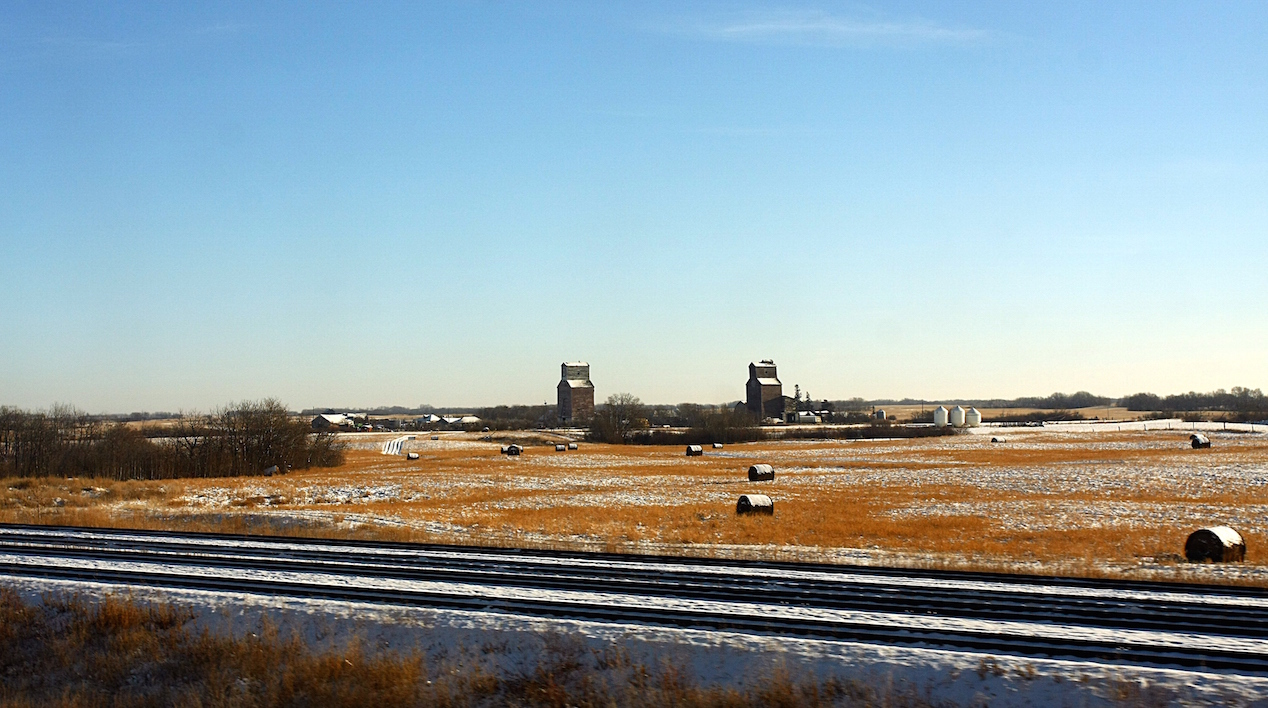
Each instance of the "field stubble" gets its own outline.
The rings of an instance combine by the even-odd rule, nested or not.
[[[378,438],[361,437],[341,468],[309,470],[278,477],[117,483],[97,480],[4,480],[0,489],[0,521],[166,528],[499,545],[770,558],[1208,580],[1268,585],[1268,555],[1260,544],[1268,538],[1268,435],[1215,434],[1211,450],[1190,450],[1186,434],[1176,431],[1076,435],[1044,432],[1012,435],[1004,445],[974,434],[932,439],[855,441],[779,441],[728,446],[699,458],[686,458],[678,447],[582,445],[578,452],[555,452],[551,446],[528,447],[519,459],[499,456],[498,445],[458,434],[410,442],[405,449],[421,454],[416,462],[377,454]],[[1197,527],[1223,523],[1236,527],[1248,541],[1247,563],[1234,567],[1201,566],[1179,562],[1185,536]],[[774,518],[736,517],[733,506],[740,493],[766,492],[777,500]],[[756,461],[775,465],[775,482],[748,483],[745,472]]]

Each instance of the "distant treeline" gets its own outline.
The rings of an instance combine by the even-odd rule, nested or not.
[[[302,409],[299,414],[309,416],[314,416],[322,414],[341,414],[355,411],[369,415],[385,417],[390,416],[416,416],[447,413],[452,411],[468,412],[470,408],[452,409],[439,409],[429,405],[422,404],[416,407],[394,406],[383,406],[371,408],[353,407],[334,408],[330,407]]]
[[[1161,411],[1166,413],[1181,412],[1219,412],[1235,414],[1241,417],[1261,417],[1268,416],[1268,398],[1258,389],[1250,389],[1242,387],[1234,387],[1230,392],[1222,389],[1207,393],[1192,392],[1161,397],[1151,393],[1140,393],[1125,397],[1121,401],[1121,405],[1133,411]]]
[[[1116,399],[1096,395],[1086,391],[1080,391],[1072,394],[1056,393],[1042,397],[1022,397],[1014,399],[955,399],[954,404],[982,408],[1030,408],[1050,410],[1064,410],[1113,405],[1117,403]],[[872,406],[897,405],[937,405],[940,401],[909,399],[893,400],[888,399],[869,401],[865,404]],[[855,405],[863,399],[852,399],[847,402],[843,401],[837,403],[851,403]]]
[[[185,415],[158,440],[147,437],[146,432],[121,423],[109,422],[66,407],[56,407],[47,412],[29,412],[7,407],[0,408],[0,476],[41,477],[93,477],[119,480],[264,475],[317,466],[335,466],[343,462],[343,445],[330,433],[313,433],[307,422],[294,419],[280,402],[269,400],[236,404],[206,415]]]
[[[493,430],[515,430],[554,426],[558,423],[555,405],[503,405],[478,409],[475,413],[481,420],[482,426],[486,426]]]
[[[603,404],[597,405],[590,422],[588,438],[595,442],[648,444],[652,445],[730,443],[756,441],[764,437],[754,418],[745,410],[737,410],[730,406],[711,406],[692,404],[669,406],[648,407],[632,394],[623,393],[610,396]]]

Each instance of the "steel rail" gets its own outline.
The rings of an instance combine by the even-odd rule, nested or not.
[[[1010,573],[781,561],[758,559],[733,559],[684,555],[659,555],[465,545],[222,533],[0,523],[0,534],[21,531],[48,534],[80,533],[107,536],[145,536],[163,539],[216,540],[240,543],[265,544],[273,543],[336,548],[359,547],[378,551],[435,552],[493,555],[527,559],[531,558],[669,564],[809,572],[817,572],[979,582],[1039,585],[1057,587],[1160,592],[1191,592],[1209,595],[1268,599],[1268,588],[1177,582],[1090,578]]]
[[[1214,635],[1268,639],[1268,609],[1225,607],[1224,622],[1213,626],[1207,616],[1211,606],[1193,603],[1070,597],[1031,593],[997,593],[987,601],[979,592],[941,588],[928,590],[908,585],[883,586],[824,580],[811,581],[747,576],[693,575],[684,579],[679,574],[648,571],[633,574],[593,567],[539,566],[521,562],[509,568],[506,561],[471,563],[455,569],[426,556],[413,559],[426,565],[411,565],[395,557],[389,562],[373,557],[330,556],[328,552],[302,554],[306,557],[295,559],[292,549],[276,555],[186,545],[161,550],[111,547],[107,552],[78,540],[67,547],[37,543],[15,543],[0,538],[0,550],[33,556],[168,563],[176,565],[323,573],[407,580],[509,586],[555,590],[597,591],[730,602],[754,600],[773,605],[805,605],[817,608],[1018,621],[1074,622],[1083,626],[1162,631],[1190,631]]]
[[[989,592],[942,587],[922,589],[909,583],[921,573],[901,577],[905,584],[889,586],[851,582],[848,578],[877,569],[782,563],[780,570],[824,575],[822,579],[763,577],[751,574],[761,564],[734,564],[750,574],[700,573],[697,559],[613,556],[609,554],[520,552],[451,546],[392,544],[387,554],[384,545],[309,539],[0,525],[0,548],[38,563],[0,563],[9,574],[201,589],[274,594],[461,609],[496,609],[538,616],[697,627],[890,643],[931,645],[1022,654],[1115,660],[1268,673],[1268,657],[1235,649],[1041,637],[985,631],[883,627],[867,623],[751,614],[750,607],[797,607],[975,619],[1039,621],[1061,626],[1116,629],[1189,630],[1199,634],[1265,638],[1264,608],[1219,604],[1220,622],[1210,622],[1209,613],[1216,606],[1197,602],[1066,596],[1013,590],[1045,584],[1032,577],[1006,577],[1005,591]],[[226,578],[192,574],[62,566],[57,561],[75,558],[115,563],[125,561],[173,566],[309,573],[394,580],[447,582],[469,588],[462,593],[362,588],[260,579]],[[635,604],[612,609],[583,602],[482,597],[469,591],[480,586],[614,593],[628,595]],[[702,600],[733,606],[729,611],[710,613],[659,606],[636,606],[639,597]],[[1192,585],[1111,582],[1099,584],[1102,589],[1162,590],[1177,596],[1191,591]],[[1261,601],[1263,593],[1218,587],[1215,595]],[[596,567],[596,559],[619,559],[621,568]],[[946,575],[940,577],[981,582],[981,574]],[[991,574],[988,582],[1000,584],[1000,574]],[[1098,587],[1095,580],[1080,587]]]
[[[245,593],[402,606],[520,614],[535,617],[674,627],[953,649],[1043,657],[1066,658],[1268,674],[1268,659],[1256,653],[1214,648],[1195,652],[1188,648],[1165,647],[1129,642],[1105,642],[1068,638],[1055,639],[985,631],[903,628],[856,622],[769,616],[738,611],[721,613],[676,608],[625,606],[524,598],[491,598],[463,594],[413,590],[353,587],[300,582],[96,568],[88,569],[51,565],[37,566],[0,562],[0,574],[192,590]]]
[[[838,578],[811,579],[766,578],[748,575],[722,576],[656,568],[641,572],[623,568],[571,567],[555,563],[545,568],[520,558],[493,562],[486,559],[464,562],[420,553],[414,558],[374,554],[284,549],[217,549],[204,544],[164,543],[162,551],[154,550],[155,543],[114,539],[108,544],[112,552],[136,560],[178,564],[265,569],[284,567],[298,571],[361,575],[407,580],[517,586],[543,589],[617,592],[718,601],[750,601],[756,598],[771,605],[813,605],[820,608],[1019,621],[1075,622],[1084,626],[1170,631],[1185,630],[1214,635],[1268,639],[1268,608],[1221,606],[1222,622],[1213,624],[1209,620],[1210,605],[1194,602],[1068,596],[1012,591],[993,593],[987,602],[980,592],[951,588],[926,589],[910,585],[857,584]],[[50,539],[47,534],[18,540],[0,534],[0,549],[39,555],[55,554],[92,559],[100,547],[95,539]]]

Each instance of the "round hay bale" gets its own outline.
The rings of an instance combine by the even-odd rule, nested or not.
[[[506,454],[512,456],[517,456],[521,454],[524,448],[516,444],[512,444],[507,447]]]
[[[567,448],[569,450],[578,450],[578,444],[576,443],[568,443]]]
[[[772,465],[766,464],[756,464],[749,467],[748,472],[748,477],[749,481],[772,481],[774,478],[774,471]]]
[[[736,507],[736,515],[747,515],[751,514],[772,515],[774,510],[773,501],[769,496],[758,494],[746,494],[740,496]]]
[[[1227,526],[1217,526],[1197,530],[1188,537],[1185,544],[1185,557],[1192,562],[1240,562],[1245,559],[1246,545],[1242,536],[1235,530]]]
[[[416,460],[420,459],[419,453],[413,452],[409,452],[406,456],[408,460]]]
[[[555,452],[563,452],[567,450],[567,444],[555,444]]]
[[[990,441],[992,443],[1005,443],[1006,439],[1002,437],[992,437]]]
[[[435,441],[439,440],[439,436],[435,435],[434,435],[429,438],[433,441]]]
[[[713,449],[723,449],[723,446],[724,447],[722,443],[713,443],[712,446]]]
[[[703,450],[702,446],[698,445],[688,445],[686,448],[686,456],[703,456]]]
[[[1191,446],[1194,449],[1202,449],[1211,447],[1211,441],[1207,436],[1197,433],[1195,433],[1190,436]]]

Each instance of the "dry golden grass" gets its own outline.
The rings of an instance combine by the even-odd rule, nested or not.
[[[335,649],[313,650],[297,635],[286,636],[269,624],[263,632],[236,636],[192,629],[193,611],[174,606],[110,597],[94,600],[49,596],[36,605],[23,602],[12,590],[0,587],[0,705],[7,706],[394,706],[696,706],[705,707],[866,705],[928,705],[914,686],[873,687],[856,680],[820,679],[813,676],[792,677],[777,669],[754,689],[742,693],[732,687],[700,686],[692,675],[667,661],[651,666],[634,661],[620,645],[598,652],[560,635],[546,635],[537,662],[510,676],[462,658],[431,662],[421,653],[372,649],[356,638]]]
[[[392,436],[349,436],[366,446],[351,450],[343,468],[310,470],[281,477],[112,483],[89,480],[0,480],[0,521],[358,537],[487,545],[558,547],[700,555],[738,555],[1099,575],[1114,574],[1268,584],[1268,445],[1268,436],[1216,433],[1212,450],[1191,450],[1183,430],[1083,435],[1016,431],[1000,446],[974,435],[915,440],[787,441],[735,445],[688,459],[678,447],[582,445],[580,451],[558,453],[550,446],[529,446],[519,459],[500,456],[497,443],[458,433],[410,443],[420,461],[380,455],[373,444]],[[1243,532],[1248,544],[1247,562],[1235,571],[1177,563],[1187,534],[1198,527],[1226,522]],[[739,493],[767,492],[777,500],[775,517],[739,518],[733,512]],[[770,462],[778,470],[775,482],[747,483],[746,468],[755,462]]]

